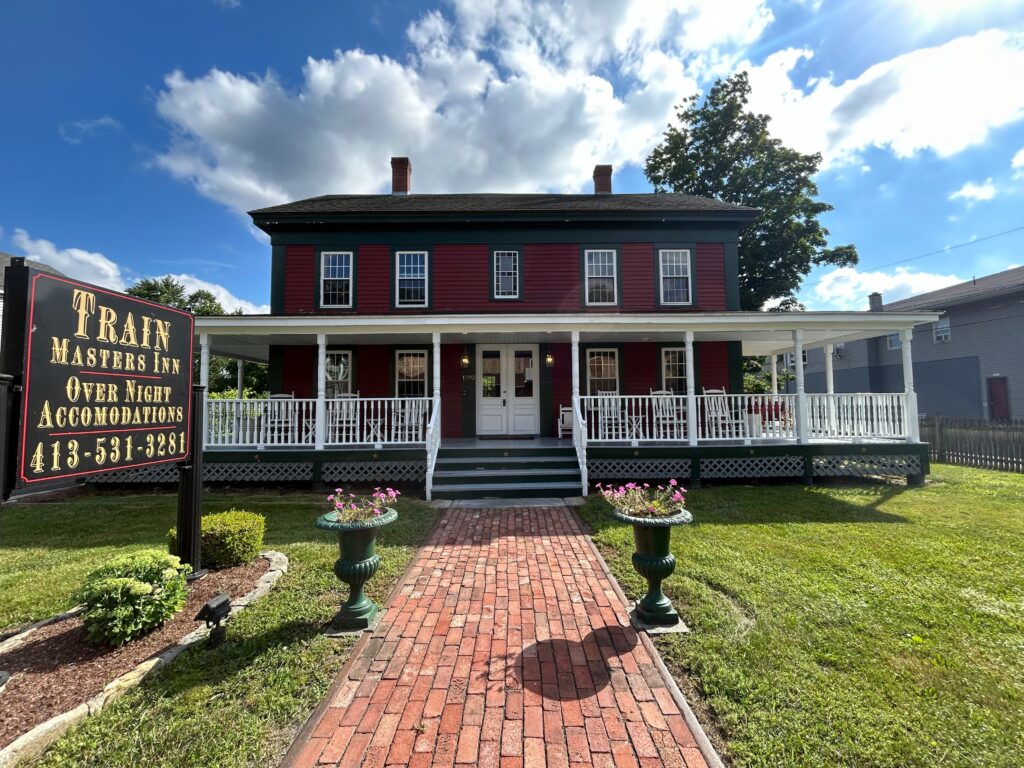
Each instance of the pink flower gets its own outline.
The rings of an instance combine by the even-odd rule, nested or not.
[[[678,485],[678,484],[677,480],[673,478],[669,480],[669,485],[674,487]]]
[[[671,497],[673,501],[679,502],[683,502],[684,500],[683,494],[677,491],[672,497]]]

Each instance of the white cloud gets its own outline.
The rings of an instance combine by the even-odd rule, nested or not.
[[[765,0],[731,0],[713,5],[695,0],[631,0],[619,3],[556,2],[547,0],[452,0],[449,13],[427,12],[406,30],[413,52],[404,62],[358,50],[336,51],[332,58],[307,58],[300,87],[289,90],[273,72],[254,77],[215,69],[193,79],[178,71],[167,76],[156,108],[172,129],[172,141],[156,163],[177,178],[191,182],[204,195],[239,211],[330,192],[369,193],[387,189],[390,155],[409,155],[414,165],[413,191],[578,191],[588,185],[594,163],[641,163],[673,116],[676,103],[697,89],[698,78],[733,69],[738,51],[758,38],[773,18]]]
[[[988,178],[983,182],[979,184],[969,181],[964,184],[961,188],[949,195],[950,200],[964,199],[969,205],[979,201],[988,201],[995,197],[997,190],[992,178]]]
[[[127,286],[121,267],[101,253],[88,251],[77,248],[58,248],[53,242],[43,239],[32,239],[27,231],[20,229],[15,229],[12,241],[26,256],[53,267],[67,276],[122,292]]]
[[[24,229],[16,229],[12,239],[13,244],[28,257],[53,267],[66,276],[118,291],[124,291],[134,280],[116,263],[101,253],[75,248],[58,248],[53,242],[43,239],[33,239]],[[215,296],[228,313],[240,308],[246,314],[269,314],[269,305],[258,305],[238,297],[222,285],[208,281],[191,274],[171,274],[189,292],[200,289],[207,290]]]
[[[750,73],[752,90],[751,107],[773,116],[773,131],[786,142],[805,152],[822,152],[826,165],[857,161],[861,153],[870,147],[885,148],[902,159],[927,150],[945,158],[984,141],[992,130],[1024,118],[1024,88],[1007,88],[1006,84],[1024,81],[1024,33],[992,29],[957,38],[936,47],[918,49],[870,67],[858,76],[838,83],[832,75],[810,80],[804,90],[794,85],[793,73],[798,64],[813,57],[813,50],[790,48],[773,53],[759,66],[744,65]]]
[[[861,271],[854,267],[840,267],[829,272],[815,284],[809,286],[802,292],[801,299],[809,310],[868,310],[868,294],[876,291],[882,293],[884,302],[889,302],[963,282],[963,278],[956,275],[915,271],[898,265],[894,271]]]
[[[120,132],[122,127],[120,122],[108,115],[93,119],[66,122],[58,125],[58,132],[63,140],[67,143],[73,145],[81,144],[86,139],[103,133]]]
[[[1011,167],[1015,170],[1014,178],[1019,179],[1024,179],[1024,147],[1014,155],[1014,156],[1011,162]]]

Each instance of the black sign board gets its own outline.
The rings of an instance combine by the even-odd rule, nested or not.
[[[193,320],[192,314],[92,285],[22,267],[8,267],[7,274],[3,359],[5,370],[22,386],[17,411],[20,423],[17,444],[7,443],[13,450],[14,487],[40,487],[88,474],[185,460],[190,453]],[[17,362],[17,350],[23,345],[23,359]]]

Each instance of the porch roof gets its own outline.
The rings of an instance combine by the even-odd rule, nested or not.
[[[939,313],[928,311],[878,312],[736,312],[601,314],[588,313],[456,314],[326,315],[237,315],[196,317],[196,334],[207,335],[212,354],[267,363],[270,345],[315,344],[317,334],[325,334],[331,344],[428,344],[433,333],[441,333],[442,343],[567,342],[572,332],[579,331],[581,343],[642,341],[659,342],[681,342],[685,331],[694,331],[694,341],[740,341],[744,356],[764,356],[789,350],[793,345],[792,332],[802,329],[805,348],[864,339],[908,329],[937,320]]]

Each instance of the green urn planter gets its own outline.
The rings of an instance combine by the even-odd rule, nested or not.
[[[378,612],[378,606],[364,593],[364,587],[380,567],[380,558],[375,552],[375,542],[378,529],[395,521],[399,515],[395,509],[387,507],[382,515],[365,521],[339,522],[335,511],[318,517],[314,525],[319,529],[337,532],[340,556],[334,565],[334,574],[350,588],[349,598],[342,606],[332,623],[333,628],[341,630],[359,630],[371,627]]]
[[[671,531],[673,527],[692,523],[692,516],[686,509],[669,517],[634,517],[613,509],[613,515],[617,520],[631,524],[634,531],[635,551],[632,556],[633,567],[648,582],[648,591],[636,606],[637,617],[646,624],[661,626],[672,626],[679,622],[678,614],[662,590],[662,582],[675,571],[675,559],[670,550]]]

